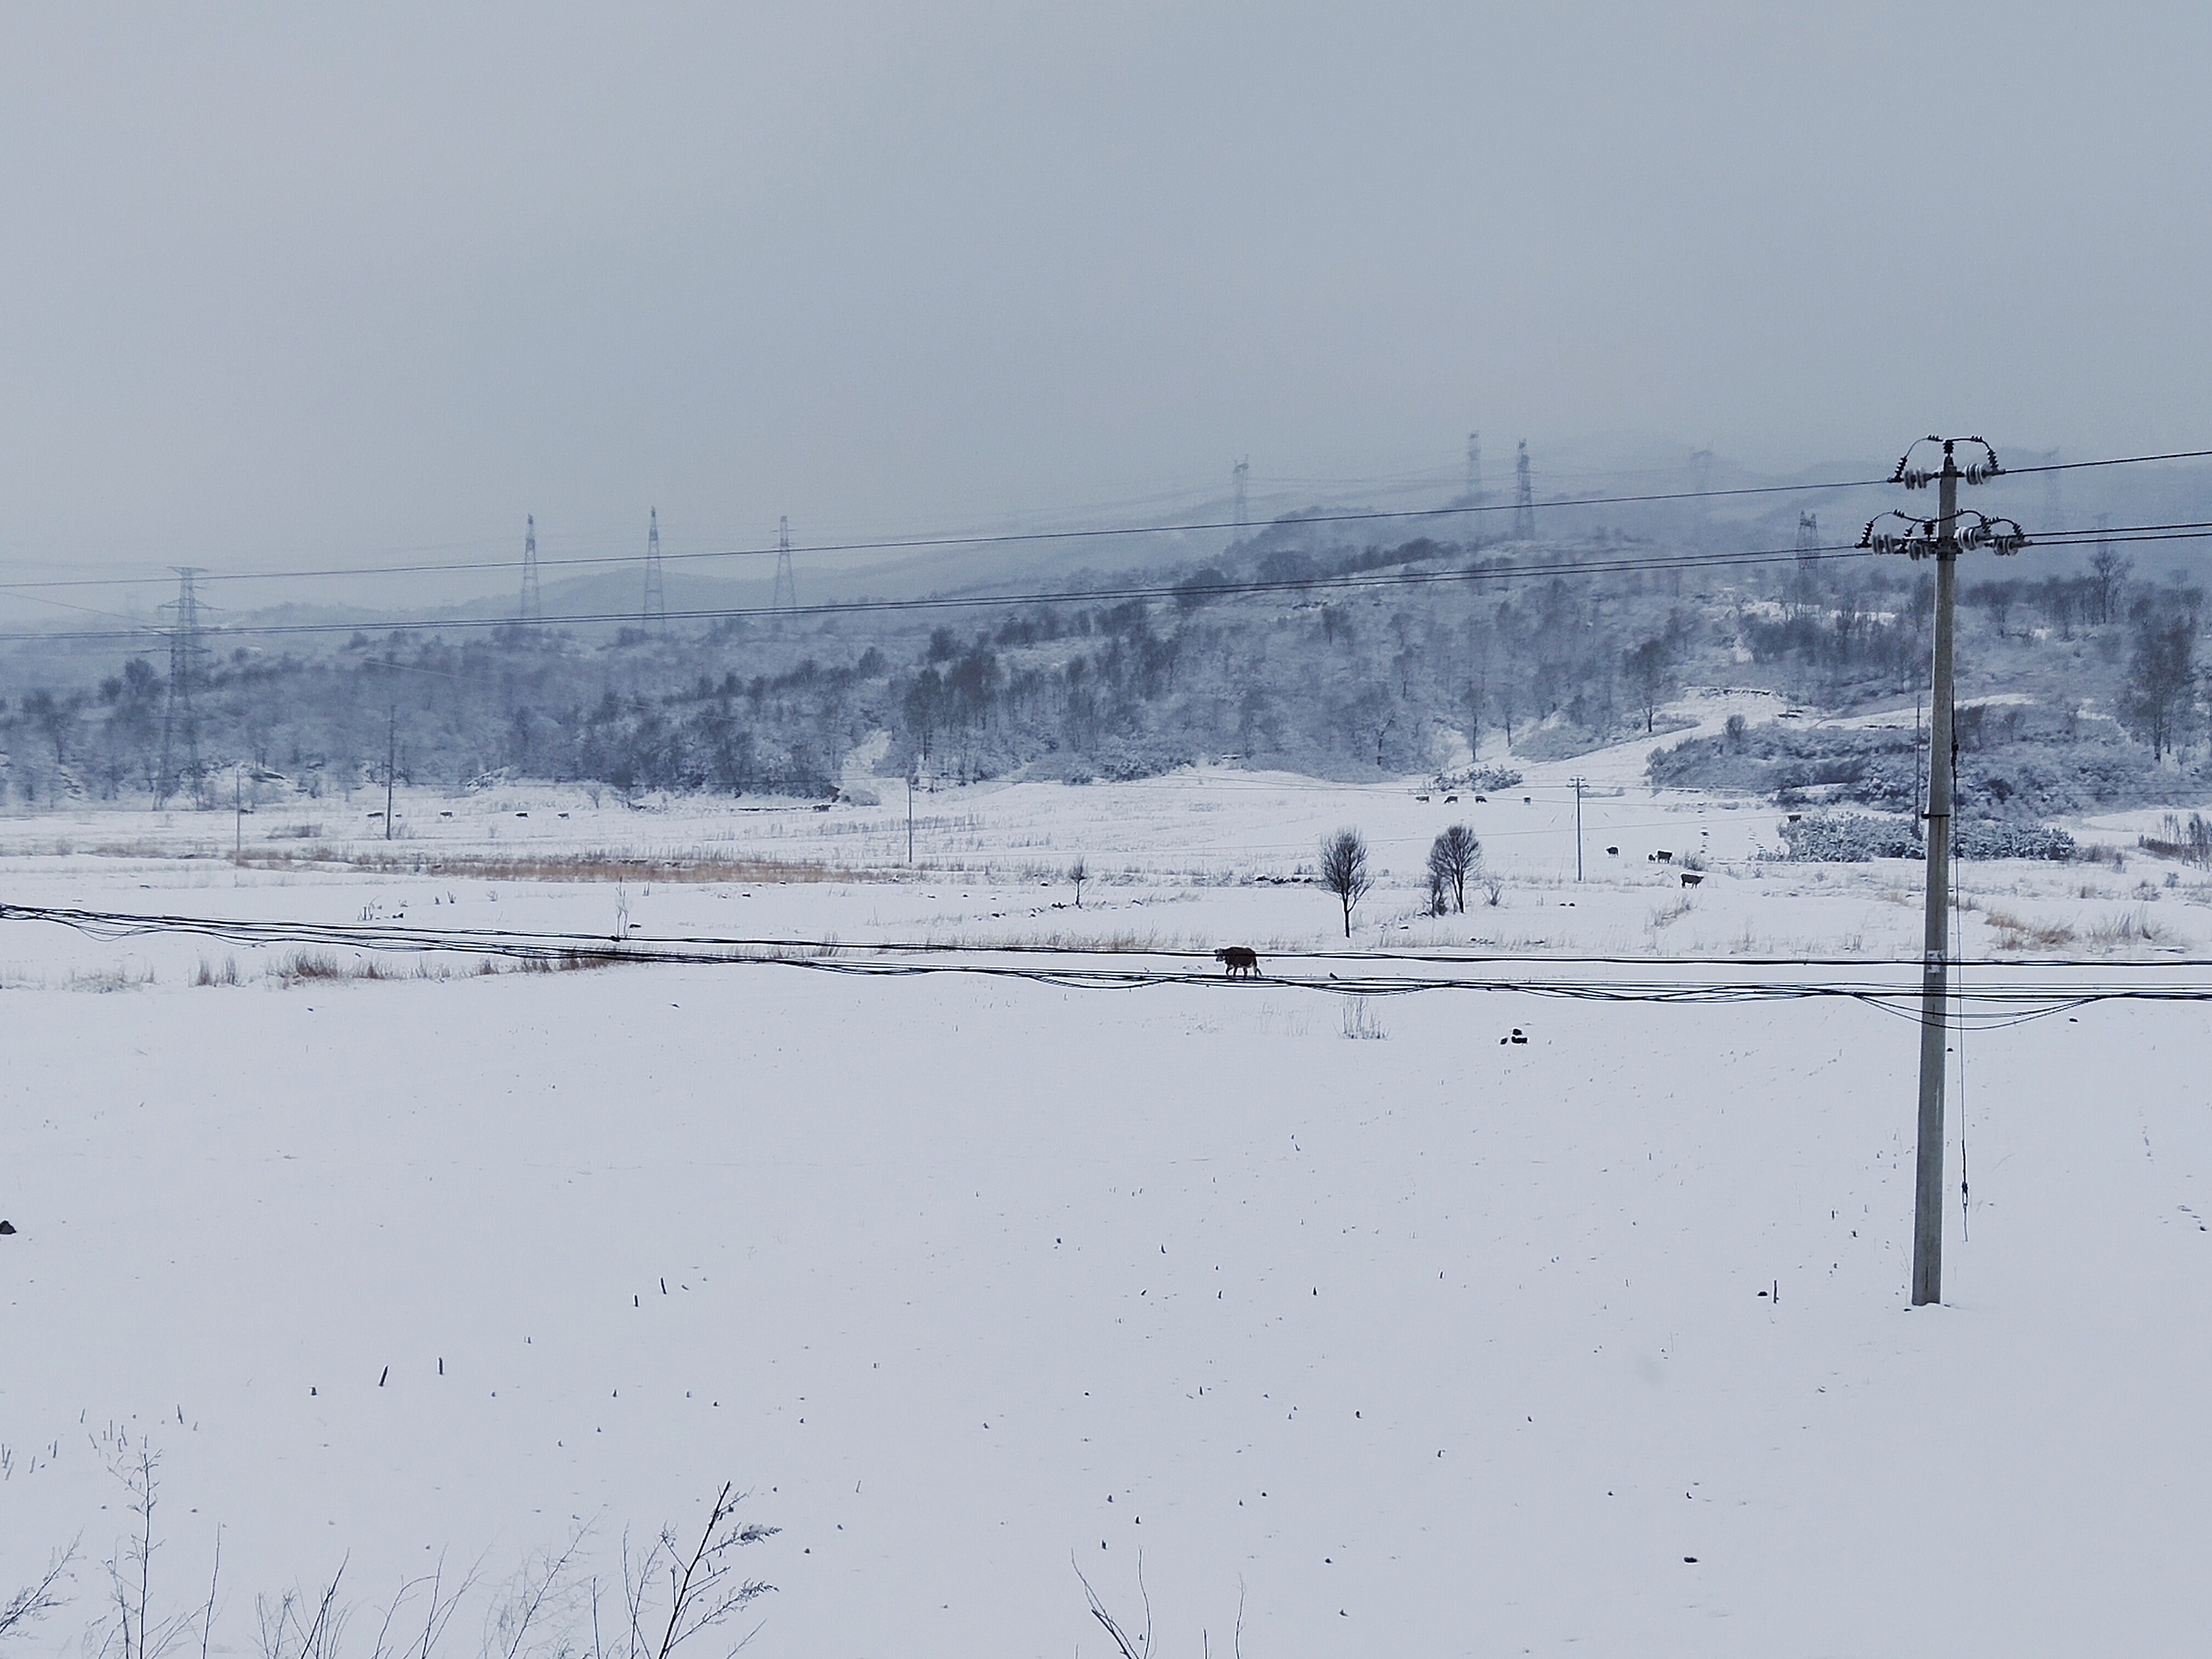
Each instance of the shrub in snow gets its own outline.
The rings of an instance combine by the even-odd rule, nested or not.
[[[1432,781],[1431,787],[1438,791],[1466,789],[1481,792],[1508,789],[1520,784],[1523,778],[1522,773],[1511,768],[1499,765],[1487,765],[1438,774]]]
[[[2049,825],[1996,820],[1972,820],[1958,824],[1954,843],[1958,856],[1963,859],[2027,859],[2063,861],[2074,858],[2076,849],[2073,838],[2064,831]]]
[[[1911,820],[1864,814],[1811,814],[1780,827],[1789,860],[1812,862],[1859,862],[1878,858],[1919,858],[1926,851]],[[1954,853],[1959,858],[1971,860],[2018,859],[2065,860],[2075,855],[2075,843],[2068,833],[2048,825],[1988,819],[1959,821],[1954,830]]]
[[[1812,814],[1782,825],[1780,831],[1787,850],[1784,855],[1791,860],[1814,862],[1863,862],[1877,858],[1918,857],[1923,850],[1909,821],[1862,814]]]

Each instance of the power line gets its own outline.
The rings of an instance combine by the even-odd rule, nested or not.
[[[1114,603],[1161,599],[1224,599],[1304,592],[1330,592],[1473,582],[1507,581],[1542,575],[1586,575],[1720,569],[1858,557],[1869,550],[1860,544],[1836,544],[1809,549],[1794,544],[1790,547],[1717,554],[1687,553],[1611,559],[1577,556],[1538,562],[1497,563],[1456,569],[1374,572],[1238,582],[1210,582],[1201,588],[1157,584],[1083,590],[822,602],[806,605],[715,607],[668,612],[668,620],[718,622],[769,617]],[[515,624],[495,617],[447,617],[287,623],[240,623],[220,630],[227,636],[265,636],[495,629]],[[2095,545],[2103,538],[2137,544],[2212,539],[2212,521],[2180,521],[2174,526],[2124,526],[2034,538],[2030,544],[2044,548]],[[162,631],[149,626],[103,630],[19,630],[0,633],[0,643],[114,641],[141,639]],[[547,626],[594,626],[638,623],[640,611],[604,611],[536,616],[519,622]]]
[[[1017,979],[1068,988],[1127,989],[1179,985],[1242,989],[1237,981],[1196,967],[1032,966],[976,958],[1048,956],[1069,962],[1135,954],[1176,962],[1209,954],[1196,951],[1127,953],[1066,946],[954,946],[897,942],[857,946],[824,940],[717,938],[610,940],[592,935],[492,930],[437,930],[375,926],[127,915],[51,907],[0,905],[0,920],[53,922],[105,939],[173,933],[255,948],[284,945],[418,952],[449,952],[577,965],[775,965],[875,977],[901,977],[945,973]],[[1318,974],[1272,974],[1257,982],[1276,988],[1355,995],[1398,995],[1441,990],[1499,992],[1617,1003],[1723,1004],[1840,998],[1915,1018],[1918,994],[1908,987],[1863,980],[1762,979],[1727,981],[1412,974],[1343,975],[1326,970]],[[2212,984],[2141,984],[1989,981],[1960,995],[1973,1005],[1975,1022],[1993,1029],[2105,1001],[2212,1002]],[[1400,961],[1379,953],[1271,952],[1270,962]],[[1458,966],[1576,965],[1608,958],[1456,958]],[[1664,968],[1701,964],[1661,959],[1636,965]]]
[[[814,544],[800,550],[817,554],[1002,546],[1070,540],[1238,530],[1233,519],[1133,524],[1091,528],[867,539]],[[1877,477],[1714,489],[1555,498],[1529,502],[1532,511],[1808,493],[1887,486],[1891,478]],[[465,561],[203,574],[203,582],[325,580],[363,576],[457,574],[512,568],[504,561]],[[1428,507],[1296,515],[1275,521],[1285,527],[1457,517],[1480,513],[1518,512],[1519,502],[1487,501]],[[2212,449],[2100,459],[2062,465],[2009,469],[2004,476],[2023,476],[2054,470],[2075,470],[2212,457]],[[161,577],[83,577],[0,583],[0,593],[101,586],[141,586]],[[690,561],[775,556],[782,550],[777,544],[670,553],[667,559]],[[546,557],[536,562],[543,568],[599,567],[626,562],[628,555]]]
[[[779,608],[775,605],[708,608],[670,612],[670,620],[715,622],[781,617],[884,613],[1051,605],[1090,605],[1176,598],[1211,600],[1280,593],[1351,592],[1469,581],[1509,580],[1533,575],[1666,571],[1758,565],[1792,557],[1858,558],[1863,550],[1840,544],[1807,556],[1792,548],[1739,554],[1656,556],[1639,559],[1578,559],[1464,569],[1353,574],[1334,576],[1212,583],[1200,589],[1153,584],[1088,590],[824,602]],[[284,623],[243,623],[224,629],[226,635],[246,636],[486,629],[514,624],[481,617]],[[114,641],[144,637],[145,629],[29,631],[0,633],[0,642]],[[531,625],[581,626],[636,623],[635,611],[537,616]]]
[[[577,948],[609,944],[604,935],[522,929],[438,929],[387,923],[326,924],[295,919],[253,920],[115,912],[0,902],[0,921],[39,921],[70,927],[106,939],[216,931],[242,944],[326,943],[368,949],[487,949],[501,945]],[[1896,969],[1917,973],[1923,963],[1918,956],[1638,956],[1603,953],[1320,948],[1267,951],[1269,961],[1373,965],[1687,969]],[[1119,957],[1201,962],[1216,960],[1209,949],[1074,944],[884,939],[864,942],[782,935],[670,934],[632,937],[628,942],[640,950],[742,950],[824,955],[876,954],[884,956]],[[2085,957],[1966,959],[1961,964],[1992,973],[2093,969],[2109,973],[2212,970],[2212,956],[2130,961]],[[375,874],[451,878],[433,855],[420,855],[424,867],[416,871],[413,858],[399,855],[361,868]],[[2091,988],[2051,981],[2029,984],[2038,994]],[[2212,993],[2212,987],[2183,986],[2119,988]],[[763,885],[732,878],[730,886]]]

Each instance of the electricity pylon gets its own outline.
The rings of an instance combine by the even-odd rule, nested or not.
[[[208,652],[201,639],[200,606],[196,589],[197,568],[174,567],[179,580],[179,599],[161,608],[171,612],[169,678],[163,719],[161,759],[155,792],[157,805],[167,802],[186,780],[196,795],[204,780],[195,690]]]
[[[787,514],[780,520],[777,564],[775,579],[772,608],[778,611],[787,611],[796,608],[795,579],[793,568]]]
[[[533,514],[526,516],[526,529],[522,566],[521,592],[518,620],[527,623],[543,619],[539,587],[539,568]]]
[[[650,510],[648,539],[645,562],[642,626],[647,633],[657,631],[665,636],[667,631],[667,609],[657,518],[657,507]]]

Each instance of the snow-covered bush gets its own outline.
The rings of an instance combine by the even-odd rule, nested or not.
[[[1492,764],[1469,768],[1437,775],[1430,787],[1436,791],[1470,790],[1480,792],[1505,790],[1519,785],[1523,780],[1523,773],[1510,767]]]
[[[1862,862],[1878,858],[1918,858],[1926,849],[1910,819],[1863,814],[1832,813],[1808,815],[1780,827],[1787,859],[1808,862]],[[1973,819],[1957,822],[1954,842],[1956,857],[1969,860],[2025,859],[2065,860],[2075,855],[2075,843],[2068,833],[2050,825],[1990,819]]]
[[[1840,813],[1805,816],[1780,827],[1788,860],[1808,862],[1862,862],[1878,858],[1905,858],[1919,856],[1923,848],[1908,820],[1863,814]]]
[[[2064,861],[2075,856],[2075,842],[2068,832],[2046,824],[1996,820],[1971,820],[1958,823],[1954,842],[1958,857],[1974,860],[2025,859]]]

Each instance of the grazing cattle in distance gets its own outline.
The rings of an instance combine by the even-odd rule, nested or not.
[[[1249,947],[1231,946],[1217,950],[1213,953],[1215,959],[1224,963],[1227,974],[1232,976],[1239,975],[1257,976],[1259,959],[1255,951]]]
[[[1651,860],[1661,862],[1671,862],[1674,855],[1670,850],[1660,849],[1649,855]]]
[[[1703,876],[1698,873],[1686,871],[1680,873],[1681,885],[1686,888],[1695,887],[1702,881]]]

